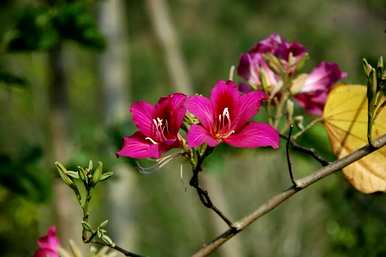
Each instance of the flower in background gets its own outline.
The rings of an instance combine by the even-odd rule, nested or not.
[[[295,100],[299,103],[300,106],[304,108],[306,112],[316,115],[321,115],[328,95],[332,87],[337,81],[342,79],[346,77],[347,73],[341,71],[339,67],[336,63],[326,62],[322,62],[316,67],[312,70],[310,74],[304,76],[302,80],[303,82],[299,85],[292,89],[294,96]]]
[[[280,74],[269,66],[267,60],[269,54],[272,55],[273,59],[277,60],[284,69],[286,73],[291,74],[294,72],[297,66],[303,59],[307,53],[306,49],[301,44],[296,42],[292,43],[286,41],[277,34],[274,33],[267,38],[259,42],[250,50],[248,52],[241,55],[239,64],[237,70],[238,74],[246,80],[247,80],[250,85],[255,88],[259,88],[269,92],[278,92],[283,84],[282,78],[279,76]]]
[[[279,59],[284,66],[287,72],[292,73],[296,67],[296,66],[305,56],[307,52],[303,45],[297,42],[289,42],[287,41],[279,35],[274,33],[267,38],[257,43],[255,47],[248,52],[264,54],[270,53],[274,56]]]
[[[133,135],[124,137],[123,140],[123,146],[116,154],[121,157],[142,158],[160,158],[161,154],[172,148],[180,146],[180,141],[178,137],[178,133],[183,121],[185,115],[186,109],[184,105],[186,98],[184,94],[178,93],[174,93],[164,97],[160,98],[158,102],[155,106],[144,101],[140,101],[133,104],[130,109],[133,121],[139,131],[135,132]]]
[[[59,247],[59,243],[56,234],[56,228],[55,226],[51,226],[48,230],[47,234],[38,239],[37,242],[39,249],[35,252],[34,257],[59,257],[58,249]]]
[[[241,54],[239,65],[237,69],[238,74],[246,80],[248,81],[249,85],[256,89],[258,88],[263,89],[267,91],[271,91],[270,88],[278,89],[282,86],[282,82],[281,78],[272,71],[264,59],[263,55],[259,53],[248,53]],[[269,88],[263,88],[263,85],[268,85]],[[263,79],[265,83],[260,80]]]
[[[235,147],[246,148],[251,148],[269,146],[277,149],[279,145],[279,136],[277,131],[268,124],[260,122],[251,121],[251,118],[256,114],[259,109],[261,101],[265,99],[266,95],[261,91],[254,91],[241,95],[235,83],[231,81],[218,81],[212,90],[210,99],[203,96],[192,96],[188,98],[186,102],[187,110],[197,117],[201,123],[192,125],[189,130],[187,135],[188,145],[193,148],[205,143],[212,147],[224,142]]]

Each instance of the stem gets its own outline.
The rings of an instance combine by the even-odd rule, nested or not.
[[[278,128],[280,121],[281,118],[283,114],[283,109],[287,100],[289,96],[289,94],[288,92],[284,92],[281,98],[276,110],[274,122],[273,126],[276,128]]]
[[[112,245],[114,246],[107,246],[121,253],[126,256],[135,257],[144,257],[146,256],[139,255],[135,253],[129,251],[117,245]],[[95,241],[96,242],[92,242],[92,244],[101,245],[101,246],[105,246],[107,245],[103,242]]]
[[[223,244],[253,223],[258,219],[268,213],[295,194],[325,177],[326,177],[336,172],[382,147],[386,145],[386,133],[373,142],[374,147],[368,144],[346,156],[326,166],[321,168],[309,175],[295,181],[297,185],[297,188],[292,187],[282,192],[277,194],[269,199],[254,211],[233,224],[231,229],[229,229],[210,242],[206,244],[191,256],[194,257],[202,257],[207,256],[212,253]]]
[[[289,147],[291,140],[291,136],[293,128],[293,125],[290,125],[289,129],[289,133],[288,138],[286,145],[286,155],[288,170],[291,181],[294,187],[297,187],[296,182],[294,179],[292,168],[292,165],[289,152]]]
[[[201,154],[198,154],[197,161],[192,170],[193,174],[190,180],[189,185],[196,189],[196,191],[202,204],[207,208],[213,210],[232,230],[232,222],[223,214],[221,210],[216,207],[213,203],[210,197],[208,192],[200,187],[199,182],[199,174],[202,170],[202,164],[206,156],[208,156],[213,150],[213,148],[206,148],[204,152],[200,155]]]
[[[303,153],[310,155],[312,157],[317,161],[323,166],[330,164],[330,162],[323,157],[313,148],[309,148],[301,145],[297,143],[293,140],[289,140],[289,139],[287,136],[280,134],[280,137],[288,141],[290,141],[291,146],[296,150]]]
[[[313,120],[308,124],[307,125],[305,128],[294,135],[293,138],[295,140],[299,137],[305,132],[307,131],[314,126],[314,125],[323,120],[323,119],[324,118],[320,117],[318,118],[317,118]]]

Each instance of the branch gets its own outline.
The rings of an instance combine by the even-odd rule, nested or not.
[[[325,177],[326,177],[356,161],[386,145],[386,133],[373,142],[373,146],[368,144],[346,156],[333,162],[330,164],[319,169],[313,173],[300,179],[296,180],[296,187],[292,187],[272,197],[254,211],[238,221],[232,224],[232,227],[207,244],[205,245],[192,255],[192,257],[202,257],[207,256],[213,252],[223,244],[260,218],[275,208],[298,192]]]
[[[109,247],[121,253],[126,256],[133,257],[143,257],[145,256],[139,255],[137,254],[129,251],[120,247],[121,246],[114,245],[112,246],[108,246]],[[96,241],[94,242],[92,242],[92,244],[96,244],[102,246],[107,246],[106,244],[102,242]]]
[[[206,156],[210,154],[213,150],[213,148],[207,148],[203,154],[201,155],[203,156],[198,156],[197,163],[192,169],[193,173],[189,183],[191,187],[195,188],[201,202],[205,207],[212,210],[231,228],[232,224],[232,222],[223,214],[221,210],[216,207],[213,203],[210,197],[208,192],[200,187],[199,182],[199,174],[202,170],[202,164]]]
[[[309,148],[304,146],[297,143],[293,140],[289,140],[289,139],[286,135],[280,134],[280,137],[288,141],[290,141],[291,146],[296,150],[300,152],[302,152],[311,156],[323,166],[330,165],[328,164],[332,163],[323,158],[314,148]]]

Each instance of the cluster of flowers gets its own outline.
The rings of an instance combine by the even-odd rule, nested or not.
[[[321,115],[325,102],[333,84],[347,76],[346,72],[342,72],[336,63],[328,62],[322,62],[318,65],[308,74],[303,74],[297,75],[297,71],[301,68],[306,56],[308,55],[307,51],[302,44],[295,42],[287,42],[277,34],[272,34],[271,36],[259,42],[248,52],[241,55],[240,62],[237,70],[239,75],[247,81],[250,85],[240,84],[240,91],[247,92],[253,89],[261,89],[269,93],[271,98],[289,88],[291,95],[300,106],[304,108],[306,112],[315,115]],[[289,82],[289,86],[284,84]]]
[[[160,158],[161,154],[173,148],[180,148],[191,149],[206,144],[210,147],[214,147],[223,142],[235,147],[244,148],[268,147],[279,148],[279,133],[269,124],[251,120],[258,111],[262,102],[268,99],[279,98],[285,90],[308,112],[320,116],[329,91],[333,84],[347,75],[334,63],[322,62],[308,74],[296,74],[308,53],[301,43],[291,43],[286,41],[277,34],[273,34],[267,38],[259,42],[249,51],[241,55],[240,62],[237,69],[238,74],[248,82],[238,84],[230,80],[217,82],[211,92],[210,98],[199,95],[187,96],[181,93],[174,93],[165,97],[161,97],[156,105],[141,101],[134,103],[130,108],[133,121],[138,129],[133,135],[124,137],[122,148],[117,152],[117,156],[136,158]]]
[[[203,144],[214,147],[223,142],[236,147],[251,148],[269,146],[277,148],[279,144],[279,136],[275,129],[268,124],[251,120],[259,109],[261,103],[267,96],[261,91],[253,91],[242,95],[233,81],[218,81],[212,90],[210,98],[198,95],[189,96],[179,93],[174,93],[160,99],[156,105],[152,105],[144,101],[140,101],[133,104],[130,109],[133,121],[138,129],[132,136],[125,137],[122,149],[117,152],[117,156],[124,156],[134,158],[160,158],[161,154],[172,148],[179,147],[195,148]],[[181,128],[186,129],[186,140],[182,135]],[[193,120],[190,115],[194,115]]]

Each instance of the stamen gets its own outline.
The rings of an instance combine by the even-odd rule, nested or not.
[[[157,145],[158,143],[150,137],[145,137],[145,140],[148,140],[153,144]]]

